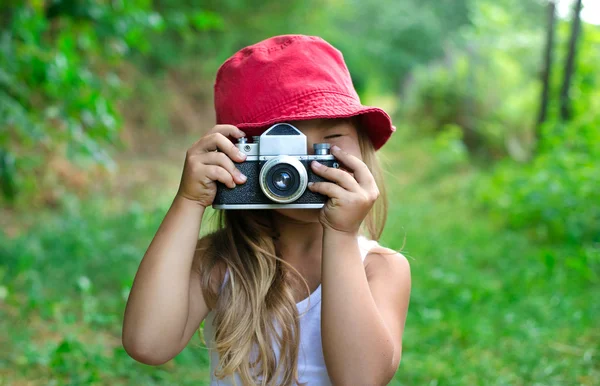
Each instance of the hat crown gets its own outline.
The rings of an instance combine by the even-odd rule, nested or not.
[[[331,93],[340,94],[360,102],[341,52],[320,37],[300,35],[284,35],[270,38],[240,50],[227,60],[218,70],[214,88],[214,99],[217,124],[251,124],[261,122],[266,115],[271,115],[279,108],[314,93]]]

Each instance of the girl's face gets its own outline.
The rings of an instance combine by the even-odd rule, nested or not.
[[[288,122],[301,131],[307,138],[307,154],[314,155],[313,144],[318,143],[330,143],[332,147],[335,145],[350,154],[362,160],[357,129],[351,121],[346,119],[313,119],[315,120],[295,121]],[[319,209],[273,209],[279,214],[289,219],[301,222],[318,222]]]

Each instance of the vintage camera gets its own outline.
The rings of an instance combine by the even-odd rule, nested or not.
[[[236,145],[240,151],[247,155],[246,162],[236,163],[236,167],[248,178],[246,182],[231,189],[221,183],[217,183],[217,192],[212,206],[217,209],[262,209],[285,208],[321,208],[327,200],[326,196],[311,191],[307,188],[308,182],[318,182],[326,180],[313,173],[310,166],[311,161],[315,160],[329,167],[339,168],[339,164],[330,153],[330,145],[326,143],[318,143],[313,145],[315,155],[306,155],[307,143],[306,136],[293,125],[285,123],[279,123],[272,126],[259,137],[253,137],[252,144],[245,138],[239,139]]]

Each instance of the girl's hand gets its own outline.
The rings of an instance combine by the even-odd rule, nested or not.
[[[332,154],[342,163],[353,172],[354,177],[349,173],[339,169],[331,168],[314,161],[311,165],[313,172],[333,182],[319,182],[308,185],[311,191],[320,193],[330,198],[321,211],[320,220],[323,227],[346,233],[357,234],[362,222],[379,196],[379,192],[373,176],[367,166],[358,158],[349,154],[334,146],[331,150]]]
[[[237,138],[245,136],[244,132],[232,125],[216,125],[211,131],[194,143],[187,152],[181,180],[177,195],[195,202],[204,207],[210,206],[216,194],[216,180],[231,188],[246,182],[246,177],[235,167],[234,162],[243,162],[247,158],[226,136]]]

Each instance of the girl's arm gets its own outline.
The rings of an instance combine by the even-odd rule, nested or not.
[[[128,300],[124,317],[122,341],[125,349],[133,358],[143,363],[155,365],[165,363],[179,353],[187,344],[209,311],[202,294],[199,275],[192,268],[202,217],[207,206],[212,204],[216,191],[216,180],[232,187],[246,181],[231,160],[243,161],[244,157],[225,135],[239,137],[244,134],[232,125],[217,125],[213,131],[198,141],[188,150],[179,191],[144,256],[137,272]]]
[[[402,255],[394,252],[370,253],[363,264],[360,254],[357,237],[361,223],[378,197],[379,192],[371,172],[361,160],[334,146],[331,150],[334,156],[354,172],[354,176],[342,170],[327,167],[316,162],[312,164],[313,172],[333,182],[318,182],[309,186],[310,190],[327,195],[329,199],[319,215],[324,229],[322,259],[322,341],[324,358],[332,383],[338,385],[387,385],[394,375],[400,362],[403,332],[409,303],[411,281],[408,263]]]
[[[146,253],[140,265],[131,290],[125,311],[122,341],[125,349],[131,357],[145,364],[158,365],[170,360],[183,349],[208,312],[208,308],[203,298],[199,285],[200,281],[198,275],[191,270],[197,240],[204,208],[185,198],[177,196],[174,200]]]
[[[395,252],[369,253],[363,266],[356,236],[349,234],[326,229],[323,238],[322,279],[322,340],[324,357],[333,385],[388,385],[398,368],[402,350],[402,338],[410,295],[410,270],[407,260],[401,255]]]

